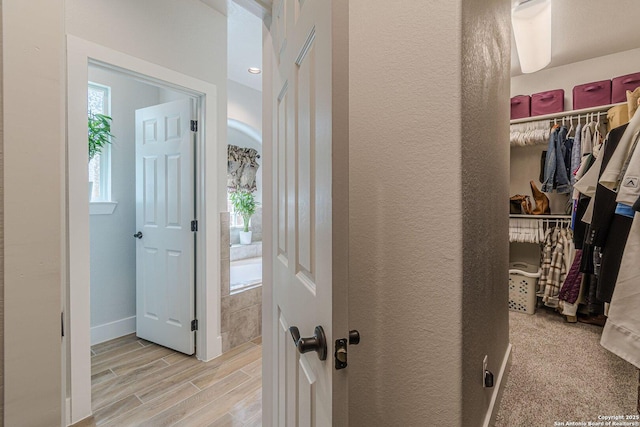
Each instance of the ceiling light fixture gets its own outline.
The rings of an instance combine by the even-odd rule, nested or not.
[[[512,25],[521,69],[523,73],[532,73],[540,70],[547,66],[551,60],[551,0],[524,0],[518,2],[512,10]]]
[[[257,67],[250,67],[248,70],[249,73],[254,74],[259,74],[261,73],[261,69]]]

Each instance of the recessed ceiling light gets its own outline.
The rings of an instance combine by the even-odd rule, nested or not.
[[[249,73],[254,74],[259,74],[261,73],[261,69],[257,67],[250,67],[248,70]]]

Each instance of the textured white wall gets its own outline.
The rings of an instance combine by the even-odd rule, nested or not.
[[[32,2],[2,1],[3,86],[4,196],[4,413],[3,425],[44,427],[62,425],[62,374],[60,321],[64,275],[64,195],[65,93],[64,4],[63,0],[42,0]]]
[[[122,74],[89,66],[89,81],[106,85],[111,87],[111,100],[112,132],[115,136],[112,142],[111,153],[112,177],[112,200],[118,202],[117,207],[112,215],[90,215],[91,287],[91,327],[97,326],[136,315],[136,243],[132,235],[136,232],[135,227],[135,110],[157,104],[159,95],[158,88],[135,80]]]
[[[228,118],[237,120],[250,126],[261,134],[262,124],[262,93],[249,87],[238,83],[232,80],[228,80]]]
[[[572,90],[574,86],[585,83],[602,80],[611,79],[615,77],[632,73],[640,72],[640,48],[573,63],[561,66],[542,70],[536,73],[519,75],[511,78],[511,96],[523,94],[527,95],[553,89],[565,89],[565,110],[573,110],[573,103]]]
[[[3,138],[4,134],[4,115],[2,103],[0,101],[0,310],[4,314],[5,277],[4,260],[5,253],[4,248],[4,142]],[[0,315],[0,414],[4,414],[4,325],[4,315]],[[3,60],[1,36],[0,37],[0,79],[2,79],[3,73]],[[2,86],[0,83],[0,99],[2,99],[3,93]],[[2,18],[2,7],[0,7],[0,21]]]
[[[356,0],[350,2],[350,64],[350,143],[350,229],[349,326],[360,330],[362,342],[350,348],[349,385],[350,424],[360,425],[461,425],[461,358],[462,245],[460,111],[461,33],[460,2],[429,2],[428,7],[421,2],[403,1],[392,7],[381,1]]]
[[[461,176],[462,180],[462,301],[460,313],[462,317],[462,427],[482,426],[494,389],[482,387],[482,359],[488,355],[488,369],[494,373],[496,383],[509,343],[508,294],[508,215],[506,201],[509,195],[509,70],[511,46],[509,0],[486,0],[482,1],[462,1],[462,100],[461,104],[462,150]]]
[[[217,124],[226,124],[227,50],[227,18],[199,0],[184,0],[180,1],[164,0],[66,0],[66,18],[67,32],[81,38],[145,60],[216,85],[218,101],[217,106]],[[226,156],[226,126],[220,125],[216,130],[220,146],[216,147],[219,156]],[[221,210],[226,204],[224,192],[219,192],[217,203]],[[216,172],[217,182],[225,182],[226,171],[222,169]]]
[[[492,392],[482,389],[481,376],[482,357],[488,353],[496,374],[508,347],[506,212],[501,209],[508,193],[508,171],[507,112],[509,56],[508,1],[474,2],[399,2],[390,8],[386,2],[350,1],[350,227],[349,326],[361,330],[361,345],[350,347],[349,386],[350,422],[354,425],[428,425],[465,426],[482,425]]]
[[[222,77],[226,78],[226,18],[198,0],[186,0],[178,2],[167,0],[138,0],[134,2],[126,0],[66,0],[66,16],[67,32],[76,36],[163,66],[207,82],[222,83],[219,88],[224,87],[224,82],[219,81]]]

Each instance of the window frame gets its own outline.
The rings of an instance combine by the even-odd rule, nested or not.
[[[111,171],[111,144],[107,144],[100,152],[99,162],[100,172],[100,198],[92,198],[88,201],[91,203],[97,203],[112,202],[111,187],[111,180],[112,176]],[[87,97],[89,89],[98,90],[104,92],[103,103],[103,110],[100,114],[111,116],[111,87],[106,85],[90,81],[88,81],[87,90]],[[89,107],[87,104],[87,116],[89,113]]]
[[[230,196],[230,192],[227,190],[227,207],[230,216],[230,220],[229,227],[235,229],[244,229],[244,219],[239,213],[235,212]]]

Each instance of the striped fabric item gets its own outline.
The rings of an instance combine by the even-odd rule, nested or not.
[[[538,281],[536,294],[541,297],[544,296],[545,291],[548,280],[549,280],[553,249],[557,239],[556,233],[552,232],[556,229],[547,229],[545,236],[543,247],[541,263],[541,274]]]
[[[553,228],[545,240],[542,263],[542,274],[539,283],[539,289],[542,293],[542,300],[544,304],[550,307],[558,307],[558,297],[561,287],[565,280],[567,272],[566,264],[564,259],[565,255],[565,250],[569,245],[569,243],[566,229],[557,228]]]
[[[578,298],[582,279],[582,272],[579,272],[582,255],[582,250],[578,249],[576,252],[574,260],[561,289],[559,296],[559,299],[574,304]]]

